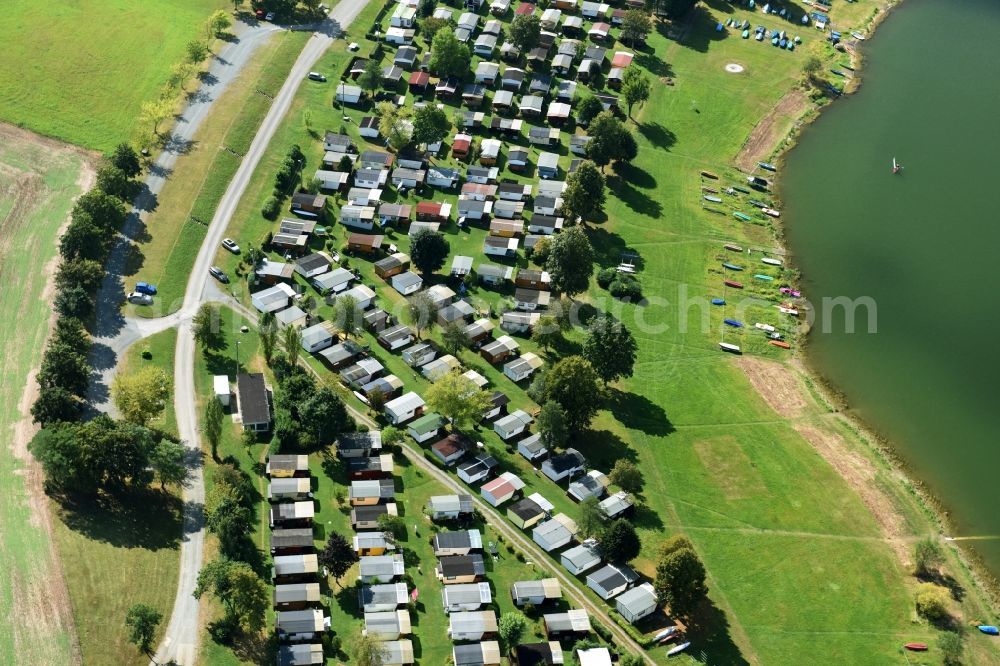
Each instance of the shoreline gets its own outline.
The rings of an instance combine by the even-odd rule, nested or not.
[[[994,612],[1000,603],[1000,582],[973,547],[966,548],[957,542],[946,540],[955,527],[948,508],[915,473],[890,440],[869,423],[850,406],[849,396],[826,377],[815,365],[807,350],[809,330],[798,336],[800,348],[795,351],[793,367],[805,380],[810,381],[820,398],[827,403],[832,413],[849,427],[870,455],[898,476],[911,495],[916,506],[947,544],[972,585],[980,592],[985,604]],[[777,139],[766,160],[780,165],[786,154],[798,144],[799,134],[819,118],[825,109],[838,101],[839,96],[820,104],[811,103],[799,117],[793,119],[789,131]],[[854,94],[862,87],[865,57],[856,42],[848,51],[854,74],[844,87],[843,98]],[[903,0],[889,0],[877,8],[858,31],[865,33],[866,41],[873,38],[879,26],[899,7]],[[801,275],[801,270],[795,265],[794,256],[785,243],[784,232],[788,220],[775,220],[774,241],[791,260],[787,265]],[[778,187],[775,197],[780,206],[780,176],[775,179]]]

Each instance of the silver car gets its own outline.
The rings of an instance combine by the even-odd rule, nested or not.
[[[150,295],[138,292],[132,292],[127,295],[128,302],[137,305],[150,305],[153,303],[153,299]]]

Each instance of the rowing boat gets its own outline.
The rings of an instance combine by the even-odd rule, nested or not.
[[[720,349],[727,352],[732,353],[741,354],[741,349],[738,345],[730,344],[732,343],[718,342]],[[685,648],[688,644],[683,644]]]
[[[735,271],[742,271],[743,267],[738,265],[727,263],[723,263],[722,265],[725,269]]]
[[[678,629],[677,625],[673,625],[668,627],[657,634],[653,638],[653,642],[659,642],[663,641],[672,637],[677,633]]]
[[[773,164],[765,162],[758,162],[758,164],[761,168],[772,172],[776,172],[777,170],[776,166]]]
[[[701,187],[702,192],[712,194],[718,194],[718,190],[710,187],[704,186]]]
[[[744,288],[742,283],[730,280],[725,280],[724,283],[727,286],[734,288],[740,289]]]
[[[734,244],[728,243],[724,245],[724,249],[736,252],[743,252],[743,247]]]
[[[735,328],[739,328],[743,327],[743,323],[737,320],[729,319],[724,319],[725,324]]]
[[[1000,630],[997,626],[989,625],[980,625],[977,627],[983,634],[994,635],[1000,635]]]
[[[768,332],[775,332],[775,327],[771,325],[759,322],[754,324],[755,328]]]
[[[904,648],[911,651],[928,651],[928,644],[922,643],[912,642],[914,643],[908,643],[904,645]]]
[[[745,214],[741,212],[734,212],[734,217],[742,221],[751,221],[752,219],[750,216]]]
[[[779,311],[785,314],[788,314],[794,316],[798,316],[799,312],[797,309],[788,307],[778,306]]]
[[[769,340],[769,344],[776,347],[784,349],[790,349],[790,345],[786,342],[777,340]]]
[[[773,258],[765,257],[761,259],[763,263],[768,265],[779,266],[783,264],[782,260]]]
[[[787,287],[781,287],[779,290],[781,294],[790,295],[797,298],[801,296],[801,292]]]
[[[704,195],[703,198],[707,201],[714,203],[721,203],[722,201],[721,197],[709,195]]]
[[[756,274],[755,273],[754,278],[764,281],[773,281],[774,277],[762,274]]]
[[[780,218],[780,211],[766,207],[762,207],[761,212],[772,217],[776,218]]]
[[[719,176],[711,172],[702,170],[704,171],[700,171],[701,176],[711,179],[715,180],[719,179]]]
[[[667,656],[673,656],[680,653],[690,646],[690,642],[685,642],[673,648],[667,652]],[[736,351],[740,350],[737,346]]]
[[[710,301],[713,305],[720,306],[725,305],[725,300],[720,298],[714,298]]]

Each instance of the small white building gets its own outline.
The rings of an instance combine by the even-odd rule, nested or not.
[[[505,375],[514,382],[519,382],[528,378],[536,371],[542,367],[543,363],[542,359],[532,352],[526,352],[516,359],[505,364],[503,370]]]
[[[653,613],[658,607],[657,598],[652,584],[645,583],[619,595],[616,600],[616,610],[628,621],[634,624],[639,620]]]
[[[406,271],[391,277],[390,281],[393,288],[403,296],[407,296],[415,293],[421,289],[423,284],[422,278],[418,275],[410,271]]]
[[[223,407],[229,407],[231,402],[231,397],[232,393],[229,381],[228,376],[224,375],[214,375],[213,380],[214,396],[221,403]]]
[[[309,353],[316,353],[331,346],[338,337],[329,322],[322,322],[303,329],[301,333],[301,345],[304,350]]]
[[[504,417],[497,420],[494,424],[494,431],[505,441],[510,439],[520,434],[525,431],[533,420],[530,414],[522,410],[517,410],[512,413]]]
[[[406,422],[421,414],[426,402],[417,394],[411,391],[386,403],[384,407],[384,411],[387,418],[393,425],[398,425]]]
[[[569,544],[572,540],[577,530],[575,522],[565,514],[559,513],[552,518],[540,524],[532,530],[532,538],[545,552],[551,552]]]
[[[289,285],[285,283],[279,283],[269,288],[252,294],[251,299],[253,306],[262,313],[278,311],[287,307],[291,298],[295,295],[294,289]]]

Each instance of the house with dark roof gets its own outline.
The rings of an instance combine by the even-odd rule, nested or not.
[[[557,641],[544,642],[518,645],[515,649],[517,666],[560,666],[565,663],[561,644]]]
[[[436,568],[436,574],[443,584],[447,585],[477,582],[486,572],[485,563],[482,555],[478,553],[472,553],[465,555],[452,555],[440,557]]]
[[[498,461],[489,454],[483,453],[475,456],[461,463],[457,467],[457,471],[459,478],[471,485],[489,477],[495,468],[499,465]]]
[[[440,460],[444,465],[449,466],[454,465],[465,456],[468,451],[474,447],[473,443],[466,437],[458,433],[453,433],[431,445],[431,453]]]
[[[478,528],[469,530],[447,531],[435,533],[432,542],[435,556],[465,555],[482,550],[482,536]]]
[[[476,643],[456,645],[453,649],[452,665],[457,666],[499,666],[501,662],[501,652],[499,643],[495,641],[484,641]]]
[[[586,464],[586,460],[580,452],[572,448],[568,448],[565,452],[553,456],[542,464],[542,472],[555,483],[584,471]]]
[[[547,518],[554,507],[539,494],[535,493],[527,498],[522,499],[507,508],[507,517],[516,526],[523,530],[529,529]]]
[[[586,576],[587,586],[594,590],[603,600],[608,600],[622,593],[639,580],[639,576],[635,571],[625,564],[609,564]]]
[[[242,373],[237,376],[238,409],[244,430],[251,430],[257,432],[268,432],[271,427],[271,404],[270,393],[265,384],[264,375],[260,373]]]

